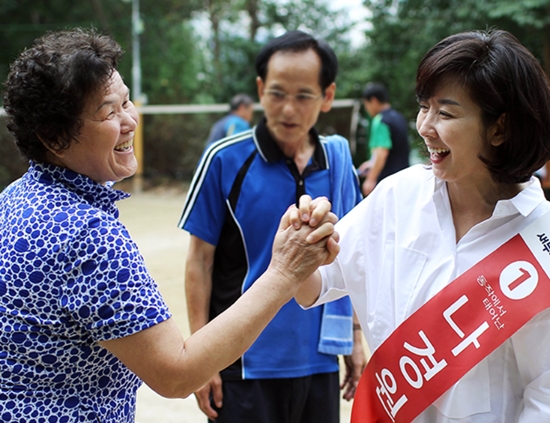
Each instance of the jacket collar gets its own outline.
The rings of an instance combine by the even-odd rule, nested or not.
[[[260,154],[265,161],[271,163],[281,160],[285,160],[290,159],[284,155],[284,154],[269,132],[267,125],[267,121],[264,116],[255,128],[253,130],[253,135],[254,141]],[[317,169],[328,169],[328,160],[325,150],[321,144],[322,137],[319,136],[315,128],[313,127],[308,131],[315,144],[315,149],[312,158],[312,164],[316,165]]]

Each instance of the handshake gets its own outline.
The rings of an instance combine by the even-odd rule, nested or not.
[[[290,278],[299,285],[312,275],[319,266],[333,262],[339,251],[338,241],[339,237],[334,227],[339,218],[331,211],[331,205],[327,198],[323,197],[312,199],[309,195],[304,195],[300,198],[298,207],[291,205],[282,218],[273,244],[272,259],[270,266],[272,270],[277,270],[285,277]]]

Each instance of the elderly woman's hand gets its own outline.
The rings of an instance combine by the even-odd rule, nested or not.
[[[338,219],[330,210],[331,205],[326,198],[319,198],[312,200],[308,197],[304,202],[304,206],[298,209],[294,206],[290,207],[282,218],[274,241],[270,268],[278,272],[286,278],[292,279],[294,285],[301,283],[311,275],[320,265],[327,264],[333,261],[339,252],[338,235],[334,230],[334,225]],[[307,224],[301,224],[304,220],[297,217],[303,213],[307,210]]]
[[[331,204],[325,196],[313,199],[308,195],[302,195],[299,200],[299,208],[291,207],[289,217],[290,224],[296,229],[299,229],[303,223],[307,224],[311,227],[316,228],[328,221],[335,225],[339,218],[331,211]],[[339,237],[338,233],[334,231],[331,236],[327,240],[327,248],[329,252],[327,259],[323,264],[329,264],[335,259],[339,251],[339,244],[338,246]],[[316,235],[321,234],[321,231],[314,231],[312,235],[308,238],[308,242],[317,242]]]

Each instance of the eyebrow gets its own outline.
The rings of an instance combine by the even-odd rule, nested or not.
[[[298,93],[302,93],[315,94],[315,91],[308,87],[302,87],[304,88],[299,88]],[[273,90],[281,91],[286,93],[286,92],[279,83],[274,83],[271,87],[267,88]]]
[[[103,107],[114,103],[114,101],[106,101],[99,105],[99,107],[95,110],[94,114],[100,111]]]
[[[460,103],[456,101],[451,99],[443,98],[444,99],[439,99],[437,100],[438,104],[446,105],[450,105],[461,106],[461,104]],[[424,102],[428,101],[430,97],[425,97],[417,96],[417,102]]]
[[[460,102],[459,104],[457,101],[450,99],[443,98],[438,100],[438,103],[444,105],[453,105],[460,106]]]

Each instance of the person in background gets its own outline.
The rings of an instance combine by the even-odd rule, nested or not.
[[[215,122],[211,129],[209,136],[206,143],[207,146],[216,141],[229,136],[243,132],[250,129],[250,123],[253,117],[253,99],[246,94],[236,94],[231,100],[229,106],[231,112],[216,122]]]
[[[323,210],[315,217],[320,223],[315,231],[298,232],[286,229],[285,217],[275,238],[272,262],[250,290],[215,320],[184,340],[128,231],[119,220],[115,202],[129,195],[112,188],[113,183],[133,175],[138,167],[132,145],[139,117],[117,67],[122,51],[115,41],[94,31],[76,29],[46,34],[20,55],[12,65],[5,86],[4,104],[8,126],[20,151],[31,162],[28,171],[0,194],[0,415],[2,421],[64,423],[81,422],[132,423],[135,419],[136,391],[143,381],[162,396],[184,398],[208,381],[213,374],[233,362],[242,354],[281,307],[290,300],[297,287],[321,262],[333,259],[338,247],[331,237],[336,216],[328,212],[330,206],[327,200],[317,200]]]
[[[365,109],[371,118],[368,146],[370,150],[371,158],[360,166],[358,170],[361,176],[365,178],[362,184],[362,193],[366,197],[381,180],[390,175],[409,166],[409,154],[408,125],[403,115],[390,106],[387,88],[382,83],[368,83],[363,93],[362,98]]]
[[[314,127],[321,112],[329,112],[336,91],[337,57],[326,43],[300,31],[291,31],[267,43],[256,56],[257,90],[265,115],[254,129],[213,144],[203,154],[188,192],[179,226],[191,234],[186,266],[185,283],[191,332],[196,332],[256,285],[254,281],[268,265],[272,257],[269,243],[285,210],[304,194],[327,197],[337,215],[342,216],[361,200],[357,175],[353,166],[348,141],[339,136],[320,136]],[[219,423],[337,423],[339,419],[340,392],[338,354],[345,355],[346,377],[342,385],[345,399],[351,399],[366,360],[362,348],[360,330],[353,331],[351,303],[346,298],[326,308],[304,311],[294,302],[287,304],[249,350],[238,360],[224,370],[196,393],[199,405],[208,418]]]
[[[373,354],[382,347],[397,327],[406,323],[411,315],[422,316],[424,305],[458,281],[459,275],[471,275],[471,290],[490,290],[477,277],[509,263],[500,256],[468,273],[482,258],[486,258],[526,228],[550,211],[550,203],[545,199],[539,180],[532,175],[550,159],[550,89],[548,77],[535,57],[512,35],[504,30],[460,32],[440,41],[425,54],[418,67],[416,79],[416,95],[419,105],[416,127],[429,153],[431,166],[416,165],[385,178],[369,196],[337,223],[341,250],[334,263],[320,268],[299,290],[298,301],[305,306],[321,304],[349,293]],[[466,356],[460,361],[468,372],[414,419],[414,423],[544,423],[550,420],[550,308],[545,308],[482,359],[471,362],[472,368],[466,367]],[[478,345],[467,344],[470,351],[490,343],[500,330],[478,296],[476,302],[454,317],[468,333],[486,319],[494,329],[481,336]],[[453,331],[441,315],[442,326],[451,330],[445,333],[458,343],[465,334],[456,323]],[[490,276],[492,285],[505,284],[509,277],[499,280],[504,272],[497,271]],[[517,285],[518,294],[507,305],[530,294],[526,285]],[[510,245],[509,260],[522,260],[519,248]],[[468,286],[459,285],[462,298],[468,300]],[[505,315],[508,321],[519,320],[518,312]],[[541,256],[546,257],[547,248],[537,240]],[[541,274],[538,285],[547,284],[549,279]],[[414,329],[409,339],[418,339],[420,333]],[[447,303],[448,298],[439,296],[438,304]],[[300,215],[310,214],[305,203]],[[444,352],[434,347],[439,361]],[[516,261],[514,265],[527,266],[526,261]],[[529,283],[538,278],[529,275]],[[415,396],[407,398],[414,403]]]

